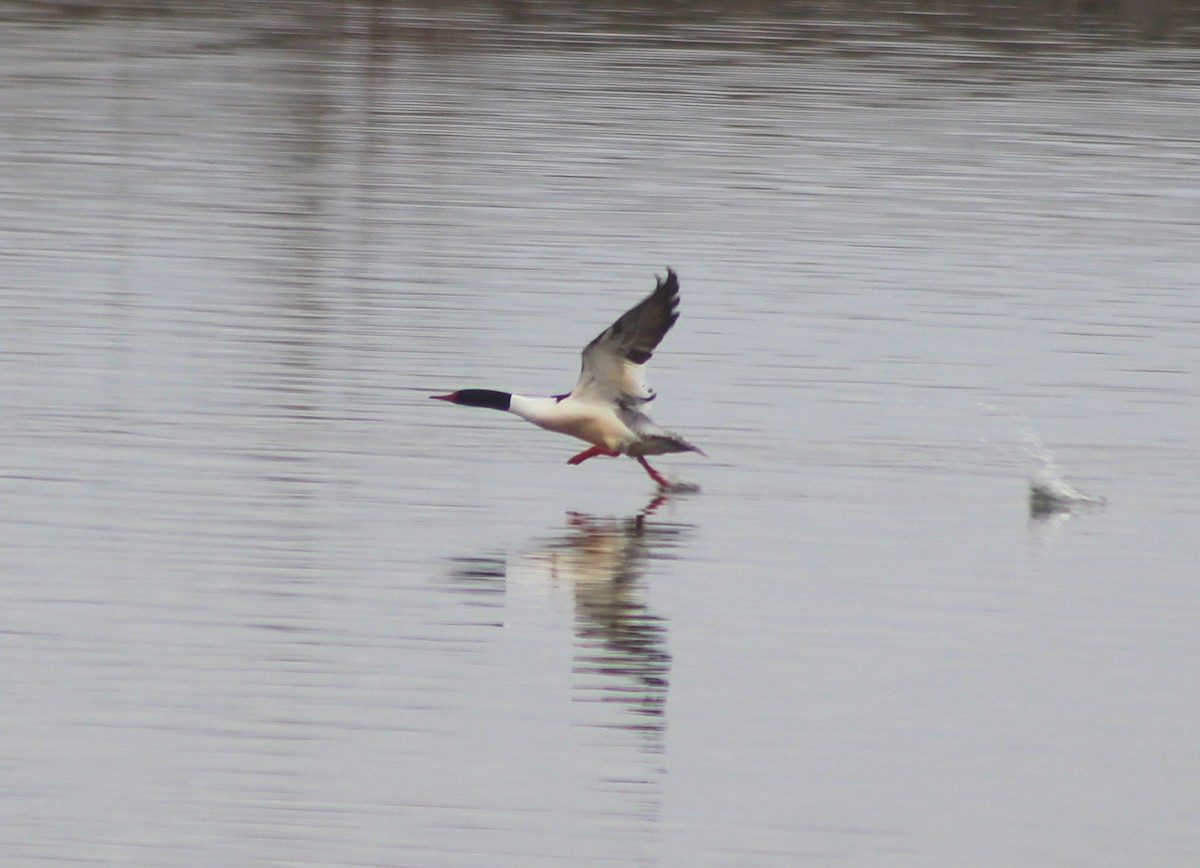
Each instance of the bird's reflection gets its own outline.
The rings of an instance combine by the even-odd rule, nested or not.
[[[451,581],[469,604],[493,610],[504,606],[504,596],[519,592],[570,596],[574,621],[573,699],[580,702],[612,703],[616,718],[598,710],[587,715],[587,724],[637,731],[649,737],[643,748],[660,750],[671,658],[667,650],[667,622],[645,603],[645,573],[650,562],[673,557],[693,527],[654,517],[671,498],[671,493],[660,493],[635,515],[618,517],[569,512],[563,529],[549,537],[532,539],[519,553],[511,556],[457,558]],[[502,618],[485,622],[504,623]]]
[[[616,518],[570,513],[566,531],[525,555],[529,562],[539,565],[553,582],[571,587],[574,603],[576,648],[573,671],[578,700],[614,702],[644,720],[627,720],[623,726],[659,729],[654,719],[663,715],[669,682],[670,656],[666,649],[666,620],[652,612],[643,600],[643,574],[649,561],[670,556],[688,527],[649,519],[667,497],[660,495],[634,517]]]

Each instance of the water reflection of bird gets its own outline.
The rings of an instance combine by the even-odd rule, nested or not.
[[[671,558],[690,530],[689,525],[652,520],[653,514],[668,498],[660,493],[635,516],[609,517],[569,512],[564,532],[535,542],[512,560],[463,558],[454,574],[456,587],[471,594],[472,601],[490,603],[498,592],[509,593],[523,589],[535,593],[569,592],[574,606],[575,656],[574,665],[576,697],[583,701],[613,702],[642,720],[616,724],[640,731],[661,731],[661,724],[644,720],[662,715],[667,695],[670,657],[666,649],[666,621],[652,612],[643,600],[643,576],[650,560]]]
[[[657,281],[656,289],[643,301],[631,308],[583,349],[580,378],[570,393],[546,397],[534,397],[487,389],[466,389],[430,397],[458,404],[510,412],[545,429],[573,436],[593,444],[567,461],[574,466],[593,457],[626,455],[635,458],[661,488],[671,487],[667,480],[647,463],[646,456],[690,451],[704,453],[680,436],[658,427],[640,408],[656,397],[644,380],[645,364],[678,317],[679,283],[676,274],[668,268],[666,279]]]
[[[580,699],[616,702],[640,716],[661,716],[667,695],[670,658],[665,646],[666,623],[643,602],[642,578],[647,561],[668,556],[687,527],[648,521],[646,510],[632,518],[615,518],[573,513],[568,516],[569,531],[526,555],[526,562],[539,567],[554,583],[570,586],[574,598],[576,646],[574,670]]]

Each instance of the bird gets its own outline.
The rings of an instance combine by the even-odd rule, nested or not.
[[[669,267],[665,278],[656,278],[656,287],[645,299],[633,306],[583,348],[580,376],[571,392],[552,396],[529,396],[491,389],[467,388],[429,398],[457,404],[509,412],[544,429],[572,436],[592,445],[570,458],[567,463],[576,466],[595,456],[629,456],[638,462],[661,489],[670,489],[671,483],[648,463],[647,456],[686,452],[706,453],[679,435],[659,427],[641,409],[657,396],[645,382],[645,365],[678,318],[679,282],[676,273]]]

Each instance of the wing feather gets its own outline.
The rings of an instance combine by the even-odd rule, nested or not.
[[[582,350],[581,374],[571,395],[576,398],[614,402],[625,405],[637,405],[653,399],[654,393],[647,386],[644,379],[644,367],[663,338],[678,318],[679,284],[675,272],[668,268],[666,279],[656,279],[656,288],[649,296],[626,312]]]

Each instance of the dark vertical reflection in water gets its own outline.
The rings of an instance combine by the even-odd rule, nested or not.
[[[569,519],[570,532],[543,547],[539,554],[555,575],[566,576],[574,589],[577,648],[574,670],[579,700],[617,703],[635,716],[620,725],[658,735],[662,732],[671,657],[665,649],[666,623],[642,602],[645,561],[665,557],[688,528],[645,521],[645,514],[632,518],[617,519],[575,513]],[[656,739],[646,746],[657,751],[662,747]]]
[[[660,494],[636,515],[622,517],[569,513],[564,530],[551,537],[533,539],[515,556],[467,556],[456,559],[447,581],[465,604],[483,612],[481,619],[470,623],[501,626],[506,584],[511,581],[570,596],[575,643],[572,677],[573,699],[581,714],[576,723],[586,729],[628,734],[630,739],[601,739],[602,747],[647,758],[636,765],[638,772],[600,778],[597,788],[634,799],[630,813],[656,820],[661,812],[661,760],[665,747],[671,657],[667,649],[668,622],[644,601],[646,573],[653,561],[674,558],[694,529],[691,525],[654,519],[654,514],[668,499]]]

